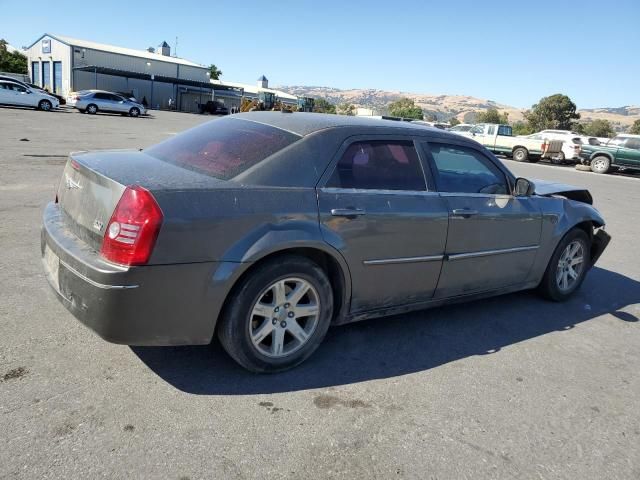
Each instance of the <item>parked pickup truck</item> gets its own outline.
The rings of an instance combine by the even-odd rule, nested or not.
[[[640,169],[640,135],[635,135],[628,134],[624,135],[619,135],[609,141],[605,144],[597,145],[583,145],[580,155],[580,162],[584,165],[588,165],[593,172],[598,173],[606,173],[613,168],[624,169]]]
[[[562,150],[563,142],[560,140],[552,140],[546,139],[542,140],[532,139],[520,136],[513,136],[512,127],[508,125],[492,124],[485,123],[477,125],[467,132],[455,132],[476,140],[492,152],[509,156],[515,160],[521,162],[536,162],[543,158],[552,158],[558,155]]]

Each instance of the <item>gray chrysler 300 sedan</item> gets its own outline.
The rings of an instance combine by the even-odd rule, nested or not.
[[[108,341],[133,345],[208,344],[216,331],[227,353],[249,370],[263,372],[279,371],[300,363],[318,347],[330,325],[531,288],[556,302],[570,297],[609,242],[601,215],[593,208],[588,190],[514,177],[492,154],[474,141],[436,129],[400,122],[307,113],[253,112],[211,121],[143,151],[108,151],[70,154],[55,200],[45,208],[41,243],[45,274],[60,300],[78,319]]]

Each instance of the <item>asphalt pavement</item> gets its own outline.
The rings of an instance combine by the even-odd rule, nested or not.
[[[299,368],[282,374],[262,376],[246,372],[229,359],[216,342],[211,347],[133,348],[106,343],[78,322],[55,299],[43,275],[39,247],[42,209],[53,198],[68,152],[76,150],[146,147],[211,117],[159,112],[152,118],[131,119],[115,115],[90,116],[68,111],[47,113],[28,110],[0,108],[0,478],[43,479],[47,478],[254,479],[270,478],[413,479],[640,479],[640,253],[640,176],[598,175],[550,165],[506,163],[518,175],[587,186],[605,218],[612,242],[575,297],[563,304],[550,303],[529,292],[333,328],[318,351]]]

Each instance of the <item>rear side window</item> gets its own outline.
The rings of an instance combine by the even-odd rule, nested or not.
[[[166,162],[213,177],[229,180],[300,139],[298,135],[264,124],[233,118],[225,118],[206,123],[187,131],[145,150],[147,154]]]
[[[424,175],[413,142],[409,141],[364,141],[351,144],[343,154],[326,186],[336,188],[422,191],[426,190]]]
[[[480,153],[470,148],[453,145],[431,143],[428,147],[434,162],[437,176],[437,183],[439,192],[466,193],[507,194],[508,190],[505,176],[491,161]]]

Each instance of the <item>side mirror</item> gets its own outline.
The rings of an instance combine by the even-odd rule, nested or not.
[[[530,196],[534,193],[535,185],[530,181],[521,177],[516,179],[514,191],[514,195],[518,197]]]

